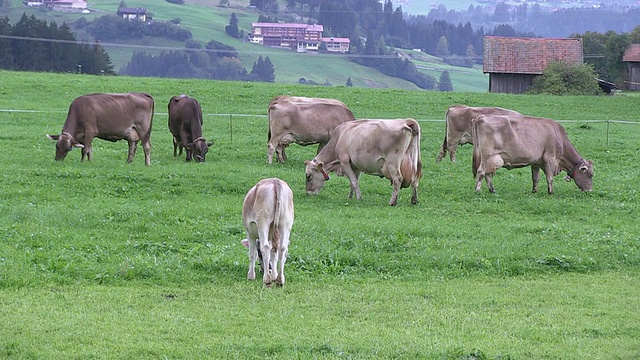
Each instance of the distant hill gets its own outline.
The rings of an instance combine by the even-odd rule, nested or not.
[[[353,86],[360,87],[419,90],[413,83],[397,78],[386,76],[371,68],[362,66],[349,61],[348,56],[328,55],[313,53],[297,53],[290,50],[270,48],[232,38],[224,32],[224,28],[229,22],[232,13],[235,13],[239,21],[239,28],[246,33],[251,32],[251,23],[257,20],[259,12],[248,7],[248,1],[231,0],[228,7],[217,6],[218,0],[188,0],[186,5],[177,5],[163,1],[151,2],[143,0],[126,0],[127,7],[146,7],[156,20],[168,21],[180,19],[180,26],[191,31],[194,39],[204,44],[214,39],[237,49],[242,64],[249,72],[259,56],[268,56],[273,64],[277,83],[298,83],[301,78],[322,84],[326,83],[335,86],[344,86],[350,77]],[[407,50],[419,70],[433,76],[437,80],[444,70],[449,70],[455,91],[478,92],[486,92],[488,88],[488,79],[479,66],[473,69],[452,67],[436,58]],[[46,21],[67,22],[71,27],[77,19],[84,18],[90,21],[105,14],[115,14],[119,1],[97,1],[89,3],[90,14],[65,13],[52,11],[41,8],[24,6],[20,1],[13,0],[11,8],[0,8],[1,15],[8,15],[13,25],[24,12]],[[184,49],[184,43],[160,38],[147,38],[141,40],[103,43],[104,47],[109,54],[116,71],[126,65],[135,51],[146,51],[150,53],[180,49]],[[77,32],[76,37],[80,40],[91,42],[95,41],[87,33]]]

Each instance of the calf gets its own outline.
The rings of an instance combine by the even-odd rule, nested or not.
[[[273,282],[279,285],[284,285],[285,281],[284,268],[288,251],[290,233],[294,220],[293,192],[285,181],[275,178],[268,178],[260,181],[248,191],[243,202],[242,213],[243,223],[248,237],[241,242],[248,242],[249,256],[249,268],[247,277],[250,281],[255,279],[255,264],[258,257],[258,251],[262,254],[263,274],[263,284],[268,287]]]

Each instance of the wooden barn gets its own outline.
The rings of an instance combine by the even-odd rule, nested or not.
[[[547,65],[555,61],[562,61],[572,64],[579,65],[583,64],[583,55],[582,38],[564,38],[560,39],[540,38],[522,38],[491,36],[485,36],[483,46],[483,72],[489,74],[489,92],[496,93],[507,93],[518,94],[526,92],[531,86],[534,78],[542,74]]]
[[[626,81],[627,89],[632,90],[640,90],[640,44],[631,44],[626,50],[623,55],[623,62],[625,62],[627,66],[627,76],[628,80]]]

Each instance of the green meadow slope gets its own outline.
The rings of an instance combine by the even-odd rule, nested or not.
[[[230,1],[230,7],[218,7],[218,1],[188,1],[186,5],[177,5],[162,1],[152,2],[141,0],[125,1],[128,7],[146,7],[155,19],[168,21],[180,17],[182,27],[191,31],[194,39],[204,44],[214,39],[237,49],[242,65],[250,71],[259,56],[269,57],[274,66],[276,78],[275,82],[293,84],[301,78],[323,84],[327,82],[335,86],[345,85],[350,76],[354,87],[389,88],[420,90],[417,86],[405,80],[384,75],[372,68],[358,65],[350,61],[347,56],[325,55],[314,53],[299,53],[289,50],[269,48],[229,37],[223,30],[234,12],[239,20],[239,27],[246,33],[251,32],[251,23],[257,20],[258,14],[255,10],[247,8],[244,1]],[[449,70],[455,91],[486,92],[488,88],[488,77],[482,73],[481,68],[468,69],[448,66],[438,59],[423,54],[416,57],[416,65],[419,70],[431,75],[438,80],[442,71]],[[9,16],[13,25],[24,12],[48,21],[65,22],[71,23],[82,17],[91,20],[102,15],[115,13],[120,1],[110,1],[98,0],[90,3],[89,8],[95,11],[90,14],[76,14],[48,11],[44,9],[23,6],[19,0],[13,0],[12,8],[1,10]],[[135,51],[145,51],[153,53],[185,48],[183,43],[160,38],[143,38],[145,39],[110,42],[103,44],[110,56],[116,71],[126,65]],[[76,35],[80,40],[93,41],[87,33],[80,33]]]

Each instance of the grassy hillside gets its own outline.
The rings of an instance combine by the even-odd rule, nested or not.
[[[301,78],[321,83],[329,82],[333,85],[344,85],[350,76],[355,87],[392,88],[414,90],[419,89],[413,84],[404,80],[383,75],[374,69],[354,64],[346,56],[326,55],[311,53],[297,53],[289,50],[273,49],[231,38],[224,32],[224,28],[229,22],[232,13],[236,13],[239,23],[239,28],[247,33],[251,31],[251,22],[257,21],[258,13],[254,10],[246,8],[248,2],[230,1],[231,7],[217,7],[218,1],[188,1],[186,5],[177,5],[162,1],[150,3],[143,0],[125,1],[128,7],[145,7],[159,20],[169,20],[180,17],[182,27],[191,31],[194,38],[204,44],[213,39],[232,46],[237,49],[244,67],[250,70],[259,56],[269,56],[274,65],[276,82],[294,84]],[[19,0],[14,0],[10,12],[12,23],[16,22],[23,13],[34,14],[39,18],[60,23],[65,21],[72,22],[81,17],[85,17],[89,20],[108,13],[115,13],[120,1],[99,0],[90,2],[89,7],[98,11],[88,15],[63,13],[22,6]],[[486,92],[488,88],[488,79],[479,68],[473,69],[453,68],[440,62],[428,60],[429,66],[418,66],[419,70],[434,76],[437,81],[443,69],[449,69],[455,91],[469,91]],[[146,51],[152,53],[184,48],[183,44],[165,39],[145,38],[146,39],[125,41],[122,45],[104,44],[117,71],[128,62],[134,51]],[[88,34],[78,34],[79,39],[87,39]]]
[[[0,72],[0,359],[202,359],[206,358],[277,359],[636,359],[640,357],[640,239],[636,225],[640,207],[637,130],[640,123],[638,96],[569,97],[500,95],[468,92],[442,93],[438,92],[210,81],[9,72]],[[397,208],[386,205],[392,191],[388,180],[366,175],[361,176],[362,201],[348,199],[348,179],[334,175],[317,197],[305,195],[304,161],[314,157],[315,147],[289,146],[287,164],[266,165],[266,106],[273,96],[281,94],[331,97],[345,101],[357,117],[388,118],[412,116],[420,121],[423,173],[417,206],[409,205],[410,190],[402,189]],[[448,106],[456,103],[507,107],[528,114],[559,119],[581,155],[595,162],[594,192],[583,193],[557,175],[554,196],[531,192],[530,169],[499,170],[494,178],[497,194],[475,193],[470,168],[471,146],[462,146],[456,163],[434,163],[444,132],[443,116]],[[141,149],[131,165],[126,165],[126,143],[94,140],[94,161],[81,163],[79,151],[74,149],[63,162],[53,161],[55,144],[44,135],[61,131],[69,103],[79,95],[94,92],[135,91],[150,92],[157,102],[152,138],[152,166],[144,167]],[[265,290],[260,282],[247,282],[247,254],[242,244],[241,204],[246,191],[262,178],[277,176],[288,182],[295,195],[295,219],[286,267],[287,286]],[[205,138],[215,141],[204,164],[188,163],[172,156],[172,141],[167,126],[166,104],[171,96],[182,93],[193,95],[203,104]]]

